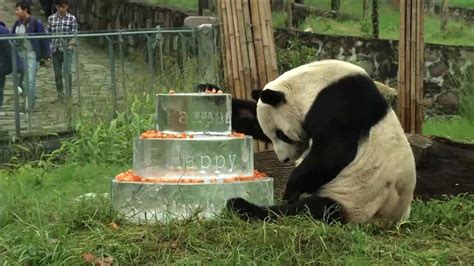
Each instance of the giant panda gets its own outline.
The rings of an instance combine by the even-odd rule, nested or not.
[[[227,201],[227,208],[243,219],[250,220],[276,219],[281,216],[296,215],[307,212],[314,218],[326,221],[339,221],[345,223],[357,223],[377,220],[396,221],[408,218],[416,181],[416,173],[413,153],[396,114],[389,105],[377,86],[364,69],[354,64],[337,60],[322,60],[297,67],[286,72],[267,84],[262,90],[252,92],[258,101],[256,105],[256,117],[259,123],[254,128],[258,135],[263,133],[260,139],[270,141],[280,162],[300,161],[288,180],[283,197],[285,204],[270,206],[259,206],[241,198],[232,198]],[[236,117],[240,114],[239,103],[235,102],[233,112],[237,110]],[[247,134],[254,135],[251,128],[247,128]],[[302,193],[310,196],[301,197]],[[232,120],[240,122],[237,117]]]

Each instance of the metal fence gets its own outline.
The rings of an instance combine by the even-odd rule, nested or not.
[[[49,34],[21,36],[0,36],[0,41],[9,41],[11,51],[0,51],[12,53],[12,74],[7,77],[3,107],[0,111],[0,139],[25,136],[54,134],[71,131],[72,127],[79,117],[86,112],[108,119],[113,118],[117,113],[127,109],[127,99],[145,95],[149,96],[172,89],[185,91],[191,89],[192,83],[209,82],[220,84],[220,74],[218,70],[217,31],[214,26],[203,26],[195,28],[183,28],[93,32],[80,32],[70,35],[53,35]],[[55,64],[44,64],[44,67],[39,67],[35,75],[28,75],[31,70],[24,47],[25,42],[45,39],[51,43],[54,39],[66,47],[72,39],[76,45],[62,53],[64,63],[62,79],[64,86],[64,98],[58,98],[54,71]],[[35,97],[30,88],[30,77],[36,78],[36,105],[32,106]]]

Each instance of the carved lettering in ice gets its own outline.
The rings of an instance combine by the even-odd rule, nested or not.
[[[178,121],[182,124],[186,123],[187,119],[187,115],[188,116],[186,112],[185,111],[181,111],[179,116],[179,120]]]
[[[196,169],[195,162],[195,160],[193,156],[186,156],[185,165],[186,165],[186,169]]]
[[[211,166],[211,157],[206,155],[204,156],[200,156],[200,172],[207,172],[207,171]]]
[[[178,169],[182,169],[181,158],[178,156],[174,156],[172,153],[171,160],[171,164],[172,168]]]
[[[216,173],[220,173],[224,168],[225,170],[225,167],[226,161],[224,156],[222,155],[217,155],[215,160],[216,162]]]
[[[237,155],[233,154],[234,155],[229,155],[229,159],[230,165],[229,172],[233,171],[235,160]]]
[[[180,170],[184,168],[188,170],[197,170],[202,173],[221,173],[226,171],[230,172],[234,171],[237,156],[236,154],[214,155],[184,155],[180,156],[179,153],[173,152],[170,157],[170,159],[168,167],[172,169],[176,169]]]

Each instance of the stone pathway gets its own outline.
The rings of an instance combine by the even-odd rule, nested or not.
[[[72,102],[67,105],[56,100],[57,96],[54,79],[53,67],[48,68],[40,67],[37,76],[37,99],[35,108],[31,114],[20,113],[21,136],[36,135],[45,135],[71,131],[72,122],[78,113],[87,110],[95,113],[101,111],[106,103],[111,106],[112,97],[109,60],[107,50],[97,46],[98,39],[79,40],[77,65],[73,66],[72,81]],[[14,104],[12,77],[9,74],[4,92],[4,106],[0,113],[0,139],[10,139],[15,135]],[[16,19],[15,12],[15,0],[0,0],[0,21],[4,21],[10,29]],[[115,65],[118,97],[119,103],[123,98],[123,94],[120,61],[117,56]],[[135,71],[143,72],[143,68],[126,60],[125,64],[127,73]],[[38,11],[39,1],[34,1],[33,14],[44,22],[46,18]],[[24,106],[24,98],[20,96],[20,106]],[[108,116],[113,110],[109,108]]]

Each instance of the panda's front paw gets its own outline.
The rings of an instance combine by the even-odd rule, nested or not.
[[[282,200],[285,201],[290,204],[299,201],[300,197],[302,193],[292,185],[289,183],[288,183],[285,189]]]
[[[226,204],[226,208],[236,214],[243,220],[249,221],[252,220],[264,219],[266,215],[265,209],[249,202],[246,200],[242,198],[232,198],[228,200]]]
[[[204,83],[206,84],[196,84],[194,87],[194,88],[196,92],[212,92],[216,93],[218,92],[222,92],[221,88],[220,88],[216,85],[208,83]]]

